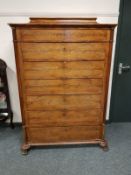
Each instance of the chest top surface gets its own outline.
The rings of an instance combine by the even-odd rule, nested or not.
[[[67,27],[65,26],[70,27],[80,27],[97,28],[102,28],[115,29],[113,28],[117,25],[115,24],[103,24],[97,23],[97,18],[30,18],[30,22],[28,23],[19,23],[21,24],[13,23],[9,24],[12,28],[21,27],[50,27],[48,26],[53,27],[53,26],[56,27],[63,27],[61,26]]]

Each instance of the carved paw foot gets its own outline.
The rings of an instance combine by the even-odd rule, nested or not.
[[[23,144],[21,148],[21,151],[22,155],[27,155],[28,153],[29,148],[30,150],[30,145],[27,144]]]
[[[99,144],[100,146],[103,150],[104,151],[108,151],[109,150],[108,145],[106,140],[102,140]]]

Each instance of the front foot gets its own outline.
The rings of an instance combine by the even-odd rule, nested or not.
[[[104,151],[108,151],[109,150],[107,141],[106,140],[102,140],[102,142],[101,140],[99,144],[100,146],[103,150]]]
[[[23,144],[21,148],[21,151],[22,155],[27,155],[28,153],[29,148],[30,150],[30,145],[28,144]]]

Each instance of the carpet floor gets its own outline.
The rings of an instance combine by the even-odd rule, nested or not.
[[[64,147],[54,148],[39,148],[31,149],[28,155],[26,156],[21,155],[20,148],[22,141],[22,131],[21,127],[17,127],[13,130],[7,127],[0,127],[0,175],[131,175],[131,123],[116,123],[106,125],[106,137],[108,141],[109,145],[109,152],[104,152],[98,147],[81,146],[62,148]]]

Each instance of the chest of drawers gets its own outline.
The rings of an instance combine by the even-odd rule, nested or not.
[[[106,105],[107,98],[109,74],[110,68],[111,56],[113,37],[113,33],[115,25],[111,24],[100,24],[96,23],[95,19],[77,18],[73,19],[69,18],[31,18],[31,22],[28,24],[9,24],[12,28],[16,60],[18,78],[20,102],[21,104],[22,119],[25,139],[21,150],[25,153],[31,146],[46,145],[75,144],[98,144],[106,149],[107,144],[104,138],[104,129]]]

